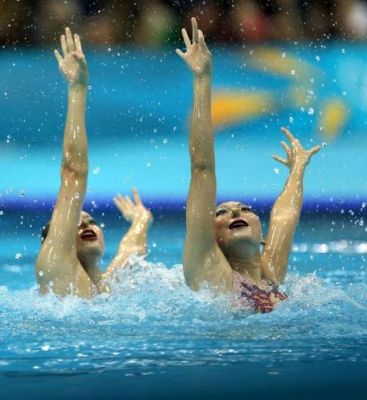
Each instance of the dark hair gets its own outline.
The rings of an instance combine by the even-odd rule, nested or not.
[[[48,222],[47,225],[43,226],[41,233],[41,242],[42,244],[45,240],[48,234],[50,226],[50,222]]]

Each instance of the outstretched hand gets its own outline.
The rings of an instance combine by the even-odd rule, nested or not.
[[[132,188],[133,193],[133,197],[134,201],[132,201],[128,195],[124,197],[120,194],[116,195],[113,199],[114,203],[119,210],[127,221],[134,222],[134,221],[151,223],[153,219],[152,214],[144,205],[141,200],[137,190]]]
[[[283,127],[284,128],[280,128],[289,140],[291,145],[290,147],[286,142],[282,141],[281,144],[287,155],[287,159],[284,158],[277,155],[273,155],[273,158],[277,161],[287,166],[292,170],[296,166],[301,167],[305,167],[308,163],[313,155],[317,153],[320,149],[319,145],[307,150],[303,148],[299,140],[294,137],[289,130]]]
[[[186,49],[185,53],[178,49],[176,49],[176,53],[184,60],[196,76],[201,76],[211,72],[211,54],[206,45],[203,33],[202,31],[198,29],[196,18],[191,18],[192,26],[192,42],[190,39],[185,28],[181,30]]]
[[[83,52],[79,35],[77,34],[72,35],[70,28],[65,28],[65,34],[61,35],[61,40],[62,56],[58,50],[53,51],[58,62],[60,70],[70,85],[87,85],[88,73],[86,60]]]

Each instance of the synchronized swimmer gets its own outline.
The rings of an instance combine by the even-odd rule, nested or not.
[[[214,133],[211,121],[212,56],[206,45],[203,33],[198,28],[196,19],[192,17],[192,38],[182,29],[186,52],[175,50],[192,71],[194,80],[194,94],[190,133],[191,180],[186,210],[186,234],[183,258],[184,275],[187,285],[195,291],[208,283],[214,290],[235,293],[241,305],[259,312],[271,312],[277,303],[288,296],[277,289],[286,276],[289,255],[295,230],[301,211],[303,199],[303,176],[311,157],[320,150],[320,145],[305,151],[300,142],[285,128],[281,129],[291,144],[280,142],[286,153],[286,158],[273,156],[275,160],[287,166],[290,171],[285,187],[272,208],[267,239],[263,240],[260,219],[248,205],[238,201],[230,201],[216,206],[216,180],[214,146]],[[61,186],[51,220],[43,234],[43,242],[36,264],[36,277],[42,294],[51,291],[58,295],[75,295],[87,298],[99,293],[110,291],[109,284],[114,271],[125,266],[129,257],[135,253],[140,255],[147,253],[147,234],[152,221],[152,214],[142,203],[137,191],[133,190],[134,202],[129,197],[115,196],[114,202],[124,217],[131,222],[131,227],[122,240],[116,255],[104,273],[100,271],[99,263],[104,251],[103,232],[91,216],[82,209],[86,190],[88,171],[87,138],[85,124],[85,110],[87,91],[88,71],[79,36],[66,29],[61,38],[62,56],[56,49],[55,54],[61,71],[68,83],[68,108],[65,128],[61,172]]]
[[[78,34],[72,35],[70,28],[65,28],[65,35],[61,35],[62,56],[56,49],[55,54],[61,72],[68,83],[68,106],[64,137],[61,173],[61,184],[56,204],[53,211],[51,221],[43,232],[43,242],[36,264],[36,278],[42,294],[51,291],[58,295],[66,295],[71,294],[87,298],[99,293],[110,291],[108,283],[115,270],[125,266],[129,257],[134,253],[141,255],[146,254],[147,242],[147,233],[152,220],[152,214],[144,206],[137,191],[133,189],[134,203],[130,198],[117,195],[114,199],[115,204],[124,217],[131,222],[131,227],[121,241],[117,253],[104,274],[100,272],[99,262],[104,252],[104,240],[103,231],[89,214],[82,210],[87,185],[88,169],[87,138],[85,124],[85,115],[88,75],[87,65]]]
[[[285,299],[286,295],[278,291],[277,287],[285,278],[294,233],[301,211],[303,199],[303,177],[305,169],[312,156],[320,150],[320,146],[316,146],[309,150],[304,150],[300,142],[286,129],[281,128],[291,144],[281,143],[287,155],[286,159],[274,155],[274,159],[289,167],[290,173],[284,189],[272,208],[268,235],[262,250],[262,231],[259,217],[253,212],[250,206],[237,201],[231,201],[216,206],[216,180],[214,146],[214,134],[211,121],[211,91],[212,57],[205,43],[203,32],[198,29],[196,18],[192,18],[192,38],[191,42],[185,29],[181,30],[186,49],[186,53],[176,49],[177,54],[184,60],[194,75],[194,95],[190,134],[191,181],[186,210],[186,236],[184,250],[184,273],[187,284],[194,290],[199,290],[205,281],[215,289],[235,292],[243,304],[261,312],[272,311],[276,303]]]

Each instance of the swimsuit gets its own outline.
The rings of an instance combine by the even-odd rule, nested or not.
[[[233,287],[235,292],[239,297],[240,302],[248,307],[249,307],[257,312],[264,313],[270,312],[274,310],[277,302],[285,300],[289,297],[286,294],[278,291],[277,286],[269,282],[270,290],[266,290],[262,289],[255,285],[247,281],[245,277],[233,270]]]

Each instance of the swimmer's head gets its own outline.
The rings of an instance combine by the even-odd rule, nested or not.
[[[82,211],[80,217],[79,223],[77,229],[77,255],[80,261],[84,267],[95,263],[103,256],[105,248],[104,237],[102,229],[98,225],[91,215],[84,211]]]
[[[218,245],[226,256],[237,253],[239,248],[243,251],[249,252],[249,256],[259,251],[260,244],[262,243],[262,231],[260,219],[253,211],[251,207],[241,202],[230,201],[221,204],[216,208],[215,227],[216,240]]]
[[[103,256],[105,246],[104,243],[104,237],[103,232],[91,215],[84,211],[82,211],[80,217],[79,223],[77,227],[77,235],[76,239],[77,255],[80,261],[84,267],[93,264]],[[42,244],[47,236],[49,231],[50,223],[48,223],[43,229],[41,235]]]

